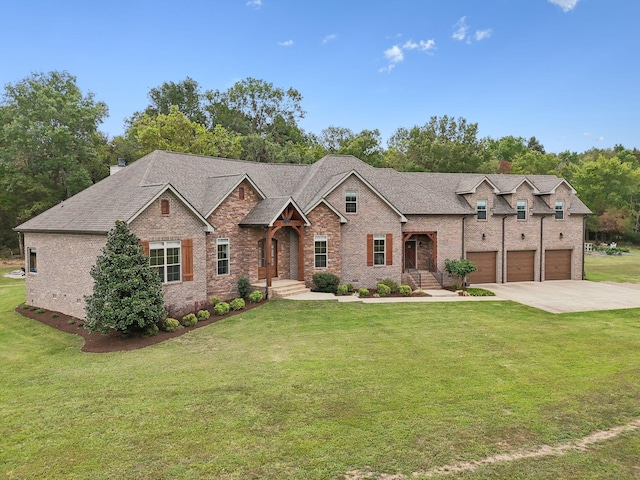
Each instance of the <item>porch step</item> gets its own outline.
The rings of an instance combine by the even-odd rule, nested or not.
[[[309,293],[310,289],[306,287],[305,283],[301,281],[291,281],[285,282],[279,281],[281,282],[273,282],[272,286],[270,289],[269,293],[270,298],[283,298],[303,293]]]
[[[431,272],[427,271],[420,271],[420,275],[421,281],[420,289],[425,290],[439,290],[443,288]]]

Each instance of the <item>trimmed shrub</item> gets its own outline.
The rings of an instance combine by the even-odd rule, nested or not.
[[[159,330],[158,326],[154,323],[145,327],[142,331],[142,335],[143,337],[147,337],[154,336],[158,334]]]
[[[348,283],[347,285],[346,283],[347,289],[347,290],[349,293],[353,293],[354,291],[354,285],[352,283]]]
[[[182,325],[186,327],[196,326],[198,319],[195,314],[191,313],[184,316],[183,315],[182,321]]]
[[[199,321],[208,319],[210,317],[210,313],[208,310],[204,309],[203,310],[199,310],[197,313],[197,317]]]
[[[237,289],[240,297],[242,298],[246,298],[251,293],[252,287],[250,282],[248,278],[246,277],[240,277],[237,283]]]
[[[214,311],[216,315],[224,315],[230,312],[230,307],[228,303],[224,302],[218,302],[214,307]]]
[[[339,282],[339,277],[331,273],[317,273],[313,275],[313,282],[316,287],[315,291],[321,292],[332,293],[336,293]]]
[[[360,288],[358,292],[359,297],[364,297],[369,296],[369,290],[365,288]]]
[[[244,299],[240,298],[237,298],[233,300],[229,303],[230,310],[237,311],[244,309],[246,305]]]
[[[214,306],[219,303],[220,303],[220,299],[217,297],[212,297],[210,300],[212,306]]]
[[[467,292],[469,296],[495,296],[495,293],[491,291],[484,289],[475,287],[471,287],[467,289]]]
[[[339,285],[337,288],[336,294],[341,296],[346,295],[347,295],[348,291],[347,285]]]
[[[399,287],[398,283],[393,280],[389,278],[385,278],[380,282],[390,288],[390,293],[394,293],[394,294],[398,292]]]
[[[173,318],[167,318],[162,322],[161,326],[162,330],[169,332],[173,332],[181,328],[182,328],[182,326],[178,320]]]
[[[406,297],[409,296],[411,296],[412,292],[412,290],[410,286],[406,284],[404,284],[399,286],[399,294]]]
[[[377,287],[377,292],[378,296],[382,297],[386,297],[390,295],[391,293],[391,288],[387,285],[383,283],[378,283],[376,289]]]
[[[250,303],[258,303],[263,300],[263,295],[261,291],[257,290],[250,293],[248,298]]]

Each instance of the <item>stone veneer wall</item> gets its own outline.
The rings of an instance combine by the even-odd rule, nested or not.
[[[395,212],[377,195],[355,176],[351,176],[332,192],[328,195],[327,200],[333,207],[347,218],[347,223],[341,226],[341,283],[351,283],[356,287],[374,288],[381,279],[390,278],[400,283],[402,272],[402,234],[400,216]],[[381,266],[367,266],[367,234],[383,235],[392,234],[392,246],[393,264]],[[347,213],[345,209],[345,191],[357,191],[357,213]]]
[[[84,304],[84,296],[92,294],[93,288],[93,280],[90,275],[90,271],[106,242],[106,235],[59,234],[55,233],[33,233],[25,232],[24,237],[27,266],[26,283],[26,301],[28,305],[59,312],[79,318],[85,319]],[[36,248],[37,256],[37,273],[28,273],[29,249]]]
[[[208,302],[206,283],[206,238],[205,225],[174,195],[170,192],[166,192],[156,200],[130,224],[130,229],[143,241],[162,241],[192,239],[193,243],[193,281],[186,281],[164,284],[163,289],[165,303],[170,315],[179,316],[197,309]],[[160,206],[161,200],[168,200],[170,206],[169,215],[162,215]]]

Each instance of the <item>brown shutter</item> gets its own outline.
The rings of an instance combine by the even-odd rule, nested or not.
[[[386,237],[385,247],[386,249],[386,265],[392,265],[393,263],[393,258],[392,254],[393,250],[392,239],[392,234],[387,232]]]
[[[142,245],[143,249],[142,253],[147,256],[149,256],[149,254],[150,246],[149,241],[141,241],[140,244]]]
[[[367,266],[373,266],[373,234],[367,234],[366,248],[367,250],[366,255],[367,253]]]
[[[193,281],[193,239],[184,239],[181,244],[182,250],[182,281]]]

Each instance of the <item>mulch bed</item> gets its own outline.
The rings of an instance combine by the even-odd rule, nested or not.
[[[148,337],[136,336],[125,336],[115,331],[111,331],[107,336],[98,332],[90,333],[82,326],[82,321],[74,317],[57,312],[45,310],[42,314],[30,308],[17,307],[15,311],[23,316],[37,321],[66,333],[79,335],[84,339],[83,352],[98,353],[103,353],[134,350],[157,344],[169,339],[177,337],[195,329],[214,323],[218,321],[247,311],[260,306],[263,302],[255,304],[247,303],[245,309],[238,311],[232,311],[223,316],[216,316],[211,307],[210,312],[210,319],[200,320],[194,327],[185,327],[174,332],[159,331],[157,335]]]

